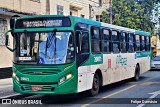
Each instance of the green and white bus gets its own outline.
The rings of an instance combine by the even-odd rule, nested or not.
[[[100,86],[102,86],[117,82],[125,79],[132,78],[138,81],[140,74],[141,74],[147,71],[151,68],[151,35],[150,33],[113,25],[73,16],[53,15],[38,15],[34,16],[15,17],[11,19],[10,22],[11,29],[6,34],[6,46],[9,50],[13,52],[13,90],[19,93],[30,94],[62,94],[77,93],[85,91],[90,90],[91,94],[94,95],[98,94]],[[9,37],[9,32],[13,35],[13,49],[8,45]]]

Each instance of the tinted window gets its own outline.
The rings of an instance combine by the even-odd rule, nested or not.
[[[145,47],[144,36],[141,36],[141,51],[145,51]]]
[[[135,36],[133,34],[129,34],[128,37],[128,43],[129,41],[128,45],[129,43],[128,48],[128,52],[133,52],[134,50],[134,46],[133,42],[134,42],[133,36]]]
[[[110,31],[105,29],[103,29],[103,33],[102,42],[102,48],[103,52],[111,52],[111,38]]]
[[[89,51],[89,40],[88,33],[84,33],[82,34],[82,38],[81,51],[83,53],[88,53]]]
[[[141,36],[137,35],[135,37],[136,42],[135,40],[135,51],[140,51],[140,37]]]
[[[115,41],[119,41],[118,38],[118,32],[116,31],[112,31],[112,40]]]
[[[127,39],[127,33],[123,32],[121,32],[120,39],[121,44],[120,42],[121,46],[121,52],[126,52],[127,51],[127,47],[126,42],[127,42],[126,37]]]
[[[99,28],[93,28],[91,29],[92,43],[92,52],[95,53],[99,53],[101,51],[101,47],[99,46],[101,46],[101,42],[99,41],[101,41],[100,32]]]
[[[150,46],[151,48],[150,43],[150,37],[146,37],[146,51],[150,51]]]
[[[112,31],[112,49],[113,53],[119,53],[120,51],[120,47],[119,37],[118,33],[119,35],[118,31]]]

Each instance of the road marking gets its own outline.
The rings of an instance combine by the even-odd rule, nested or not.
[[[14,94],[6,96],[0,97],[0,99],[4,99],[16,96],[20,95],[22,94],[17,93],[15,94]]]
[[[91,102],[88,103],[90,104],[85,104],[80,107],[85,107],[91,104],[95,103],[104,99],[104,98],[108,98],[115,95],[130,89],[136,86],[137,85],[133,85],[129,87],[114,93],[103,97],[101,99],[95,100]]]
[[[139,85],[143,86],[150,85],[156,84],[160,84],[160,82],[146,82]]]
[[[160,94],[160,90],[155,92],[149,93],[150,94],[154,94],[145,101],[149,101],[154,98]],[[140,104],[136,107],[142,107],[146,105],[147,104]]]

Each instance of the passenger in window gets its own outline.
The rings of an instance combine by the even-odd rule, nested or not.
[[[113,43],[113,52],[118,53],[119,52],[118,45],[119,44]]]
[[[103,48],[104,52],[109,52],[110,51],[109,48],[109,42],[108,41],[104,41],[103,44]]]
[[[94,51],[95,53],[100,52],[99,41],[99,30],[94,30],[94,39],[93,43],[94,47]]]

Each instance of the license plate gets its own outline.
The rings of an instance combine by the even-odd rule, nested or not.
[[[37,91],[42,90],[42,87],[40,86],[32,86],[32,90]]]

